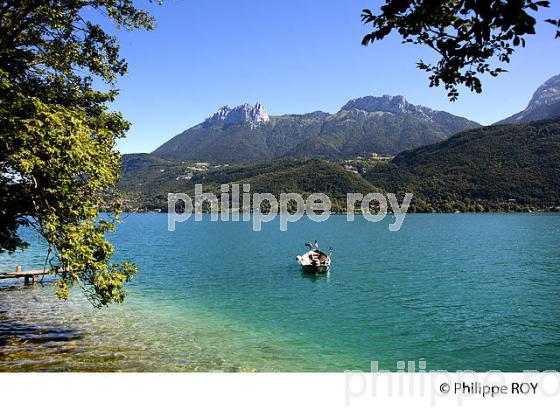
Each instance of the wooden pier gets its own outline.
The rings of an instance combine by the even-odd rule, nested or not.
[[[26,285],[31,283],[35,283],[38,276],[49,275],[53,274],[52,271],[46,270],[35,270],[23,271],[21,266],[17,265],[15,272],[0,272],[0,280],[5,279],[24,278],[24,282]]]

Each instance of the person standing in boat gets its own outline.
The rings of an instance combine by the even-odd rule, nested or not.
[[[314,242],[314,250],[318,250],[319,248],[318,242],[316,239]]]

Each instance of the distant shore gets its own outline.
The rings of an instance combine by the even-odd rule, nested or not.
[[[474,210],[462,211],[456,210],[452,211],[434,210],[429,211],[427,210],[408,210],[407,213],[412,214],[486,214],[521,213],[542,213],[551,214],[560,213],[560,207],[552,207],[548,208],[529,208],[503,209],[481,210]],[[167,210],[133,210],[135,211],[126,210],[122,213],[129,214],[168,214]],[[331,211],[330,215],[347,215],[348,211]],[[355,211],[354,214],[358,215],[362,214],[361,210],[359,211]],[[211,214],[211,211],[202,211],[203,214]],[[386,214],[392,214],[393,212],[388,210]],[[234,212],[230,211],[227,213],[231,214]],[[250,214],[253,214],[253,211],[249,211]]]

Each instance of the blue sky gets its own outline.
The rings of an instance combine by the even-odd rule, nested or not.
[[[123,56],[129,62],[129,73],[117,82],[121,93],[112,108],[121,111],[132,124],[127,138],[119,142],[118,148],[124,153],[151,151],[176,134],[202,121],[221,106],[261,102],[272,115],[318,111],[336,112],[349,99],[367,95],[403,95],[412,103],[448,111],[487,125],[523,109],[538,86],[552,76],[560,73],[560,40],[554,40],[554,28],[546,23],[539,23],[536,35],[528,38],[527,47],[516,52],[506,74],[485,80],[483,93],[479,95],[464,90],[458,102],[450,103],[443,88],[429,88],[426,74],[416,68],[415,63],[421,59],[434,63],[437,57],[423,47],[401,44],[396,36],[367,47],[359,45],[368,28],[360,23],[360,12],[365,7],[376,9],[382,2],[378,0],[244,0],[228,1],[165,0],[163,6],[147,5],[156,18],[158,27],[152,32],[119,32]],[[537,20],[560,17],[558,2],[553,2],[553,7],[540,13]]]

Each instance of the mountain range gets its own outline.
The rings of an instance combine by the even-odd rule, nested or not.
[[[334,115],[318,111],[309,114],[270,116],[261,104],[223,107],[202,123],[176,136],[150,154],[123,155],[122,176],[119,186],[130,208],[166,208],[168,192],[192,192],[195,183],[203,183],[208,192],[218,192],[220,184],[250,183],[254,192],[324,192],[330,194],[335,209],[344,210],[344,195],[348,192],[414,192],[412,211],[454,211],[560,209],[560,115],[557,110],[560,99],[560,76],[555,76],[538,88],[525,110],[490,127],[482,127],[476,123],[448,113],[410,104],[401,96],[365,97],[351,100]],[[372,153],[391,156],[377,156]]]
[[[401,96],[386,96],[379,97],[369,96],[348,101],[335,115],[318,111],[306,114],[270,116],[259,102],[254,106],[247,104],[232,108],[226,106],[221,108],[202,123],[190,128],[171,139],[155,150],[153,154],[165,159],[177,161],[206,161],[214,163],[253,163],[289,157],[297,157],[321,159],[340,159],[375,153],[381,155],[394,155],[404,150],[431,143],[440,141],[459,131],[482,127],[478,123],[445,112],[411,104]]]

